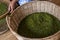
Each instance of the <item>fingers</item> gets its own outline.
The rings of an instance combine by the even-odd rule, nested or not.
[[[10,6],[10,12],[13,12],[13,8],[14,10],[13,6]]]
[[[12,11],[13,13],[14,5],[10,3],[8,8],[8,12],[9,10],[11,14]]]

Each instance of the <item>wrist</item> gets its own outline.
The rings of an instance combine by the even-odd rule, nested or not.
[[[13,2],[17,2],[17,0],[13,0]]]

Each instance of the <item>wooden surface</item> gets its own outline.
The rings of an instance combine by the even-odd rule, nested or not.
[[[17,38],[8,30],[7,32],[1,35],[0,36],[0,40],[17,40]]]

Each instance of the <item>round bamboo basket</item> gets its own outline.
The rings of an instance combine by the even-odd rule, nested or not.
[[[5,3],[7,6],[7,11],[5,12],[1,15],[0,14],[0,19],[5,18],[3,17],[7,17],[5,16],[9,13],[8,8],[8,3],[4,1],[0,0],[1,3]]]
[[[58,40],[60,35],[60,31],[59,31],[53,35],[49,36],[50,37],[40,38],[29,38],[23,37],[18,34],[17,33],[18,24],[20,23],[23,18],[32,13],[37,12],[46,12],[50,13],[50,14],[55,16],[56,17],[60,20],[60,7],[56,5],[53,3],[45,1],[34,1],[27,3],[21,6],[20,6],[14,10],[11,14],[11,15],[6,17],[7,24],[10,30],[17,38],[17,39],[22,40]]]
[[[6,9],[6,12],[4,12],[2,15],[0,15],[0,34],[2,34],[5,33],[8,30],[7,24],[5,18],[8,13]],[[4,1],[0,0],[0,3],[5,3],[7,6],[8,7],[8,4],[5,2]],[[4,22],[2,20],[4,20]],[[2,21],[2,22],[1,22]],[[2,23],[3,22],[3,23]]]

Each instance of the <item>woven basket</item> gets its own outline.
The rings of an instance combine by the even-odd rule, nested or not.
[[[4,14],[0,15],[0,19],[4,18],[8,13],[8,8],[7,9],[7,10]],[[1,3],[5,3],[7,6],[8,7],[8,3],[4,1],[0,0]]]
[[[8,29],[7,24],[5,18],[8,12],[7,11],[1,15],[0,16],[0,34],[1,34],[5,33]],[[4,4],[9,5],[7,3],[1,0],[0,1],[2,3],[6,3]]]
[[[59,39],[60,31],[59,31],[53,35],[48,37],[42,38],[37,39],[39,38],[35,39],[37,38],[34,39],[33,37],[32,39],[30,38],[26,38],[19,35],[17,33],[18,24],[20,23],[23,18],[32,13],[37,12],[47,12],[53,15],[59,19],[60,21],[60,7],[50,2],[44,1],[33,1],[28,3],[27,3],[21,6],[20,6],[13,11],[11,15],[6,17],[7,24],[12,33],[20,40],[58,40]]]

